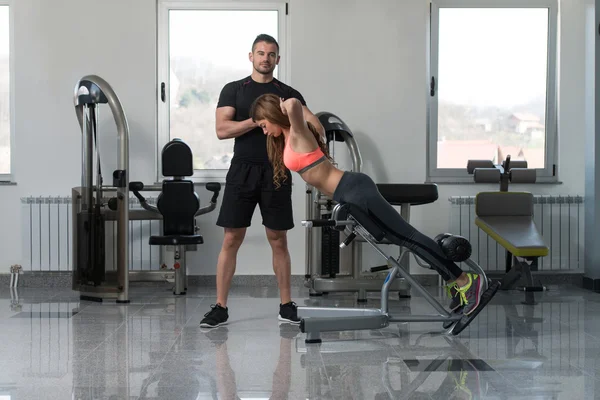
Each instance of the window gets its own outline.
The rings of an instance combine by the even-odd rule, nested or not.
[[[499,165],[509,154],[512,159],[527,160],[529,168],[537,169],[538,181],[553,181],[555,176],[557,130],[556,115],[556,67],[557,5],[555,0],[433,0],[431,6],[431,20],[430,65],[428,103],[428,176],[431,181],[444,182],[472,181],[466,170],[468,159],[489,159]]]
[[[7,181],[11,180],[11,155],[12,122],[11,119],[12,114],[11,89],[11,44],[11,36],[10,9],[7,2],[0,0],[0,181]]]
[[[194,155],[194,176],[197,180],[212,179],[224,179],[233,155],[234,139],[220,140],[216,137],[215,116],[216,108],[221,90],[229,82],[241,79],[251,74],[252,66],[248,56],[253,42],[258,34],[265,33],[274,37],[279,43],[281,60],[274,72],[276,78],[285,80],[286,56],[285,25],[286,3],[257,4],[228,2],[222,4],[188,0],[184,1],[159,1],[159,23],[158,66],[159,82],[158,119],[158,177],[162,177],[160,154],[163,146],[173,138],[180,138],[190,146]]]

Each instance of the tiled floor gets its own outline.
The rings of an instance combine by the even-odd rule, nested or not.
[[[0,400],[47,399],[327,399],[600,399],[600,295],[571,286],[551,287],[552,291],[536,295],[540,303],[534,306],[520,305],[523,294],[516,292],[501,292],[459,337],[441,335],[440,323],[395,324],[383,330],[324,334],[322,345],[307,345],[297,326],[277,325],[278,296],[275,288],[233,288],[230,298],[230,325],[206,333],[197,325],[214,300],[215,288],[190,288],[187,296],[175,298],[166,287],[132,287],[130,305],[79,301],[78,293],[69,290],[19,288],[15,294],[7,288],[0,289]],[[353,298],[344,294],[309,300],[305,288],[294,288],[294,298],[298,304],[354,306]],[[391,299],[392,311],[430,312],[431,308],[421,296],[406,300]],[[378,306],[377,298],[372,298],[367,306]]]

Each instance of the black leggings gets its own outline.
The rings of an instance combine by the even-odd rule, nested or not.
[[[394,243],[406,247],[428,263],[440,274],[445,281],[453,281],[463,273],[462,269],[446,257],[438,244],[432,239],[422,234],[402,218],[399,212],[390,205],[380,193],[374,181],[365,173],[345,171],[333,195],[333,199],[339,203],[349,203],[360,208],[364,212],[376,218],[378,224],[384,224],[393,232],[397,234],[397,240],[393,240]]]

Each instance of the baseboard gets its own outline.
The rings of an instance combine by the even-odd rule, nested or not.
[[[582,277],[583,273],[573,273],[571,272],[561,273],[558,271],[550,273],[551,272],[543,272],[537,271],[532,274],[534,282],[541,282],[545,285],[562,285],[567,284],[572,285],[581,286]],[[504,274],[502,273],[495,273],[491,272],[487,273],[488,279],[501,279]]]
[[[596,278],[592,278],[584,276],[582,278],[582,287],[587,290],[591,290],[597,293],[600,293],[600,279]]]
[[[45,271],[43,272],[25,272],[19,275],[18,287],[47,288],[70,288],[72,284],[72,273],[68,271]],[[582,286],[582,274],[564,273],[542,273],[536,272],[533,279],[538,280],[548,285],[572,284]],[[277,281],[274,275],[234,275],[232,283],[233,286],[277,287]],[[188,280],[188,286],[211,287],[216,286],[216,277],[212,275],[189,275]],[[439,286],[438,274],[416,274],[412,276],[423,286]],[[592,279],[583,277],[583,284],[586,289],[600,292],[600,279]],[[305,279],[303,275],[292,275],[290,284],[294,287],[302,287]],[[0,274],[0,287],[8,287],[10,283],[10,274]],[[150,286],[163,285],[163,282],[131,282],[130,286]],[[493,279],[499,279],[503,275],[491,273],[487,275]]]

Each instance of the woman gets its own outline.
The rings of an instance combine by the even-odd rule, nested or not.
[[[381,195],[372,179],[364,173],[347,171],[341,171],[332,164],[324,141],[314,126],[304,120],[302,106],[298,99],[292,98],[284,100],[272,94],[265,94],[256,99],[251,107],[250,116],[268,137],[267,144],[268,155],[274,170],[274,183],[277,188],[283,180],[287,179],[285,167],[300,174],[304,181],[339,203],[350,203],[373,215],[381,222],[385,222],[392,230],[401,234],[400,240],[402,245],[408,248],[432,266],[446,281],[451,300],[450,309],[455,312],[462,312],[468,316],[479,306],[483,288],[483,279],[477,274],[469,272],[465,273],[453,262],[446,258],[439,245],[432,239],[422,234],[403,219],[400,215]]]

